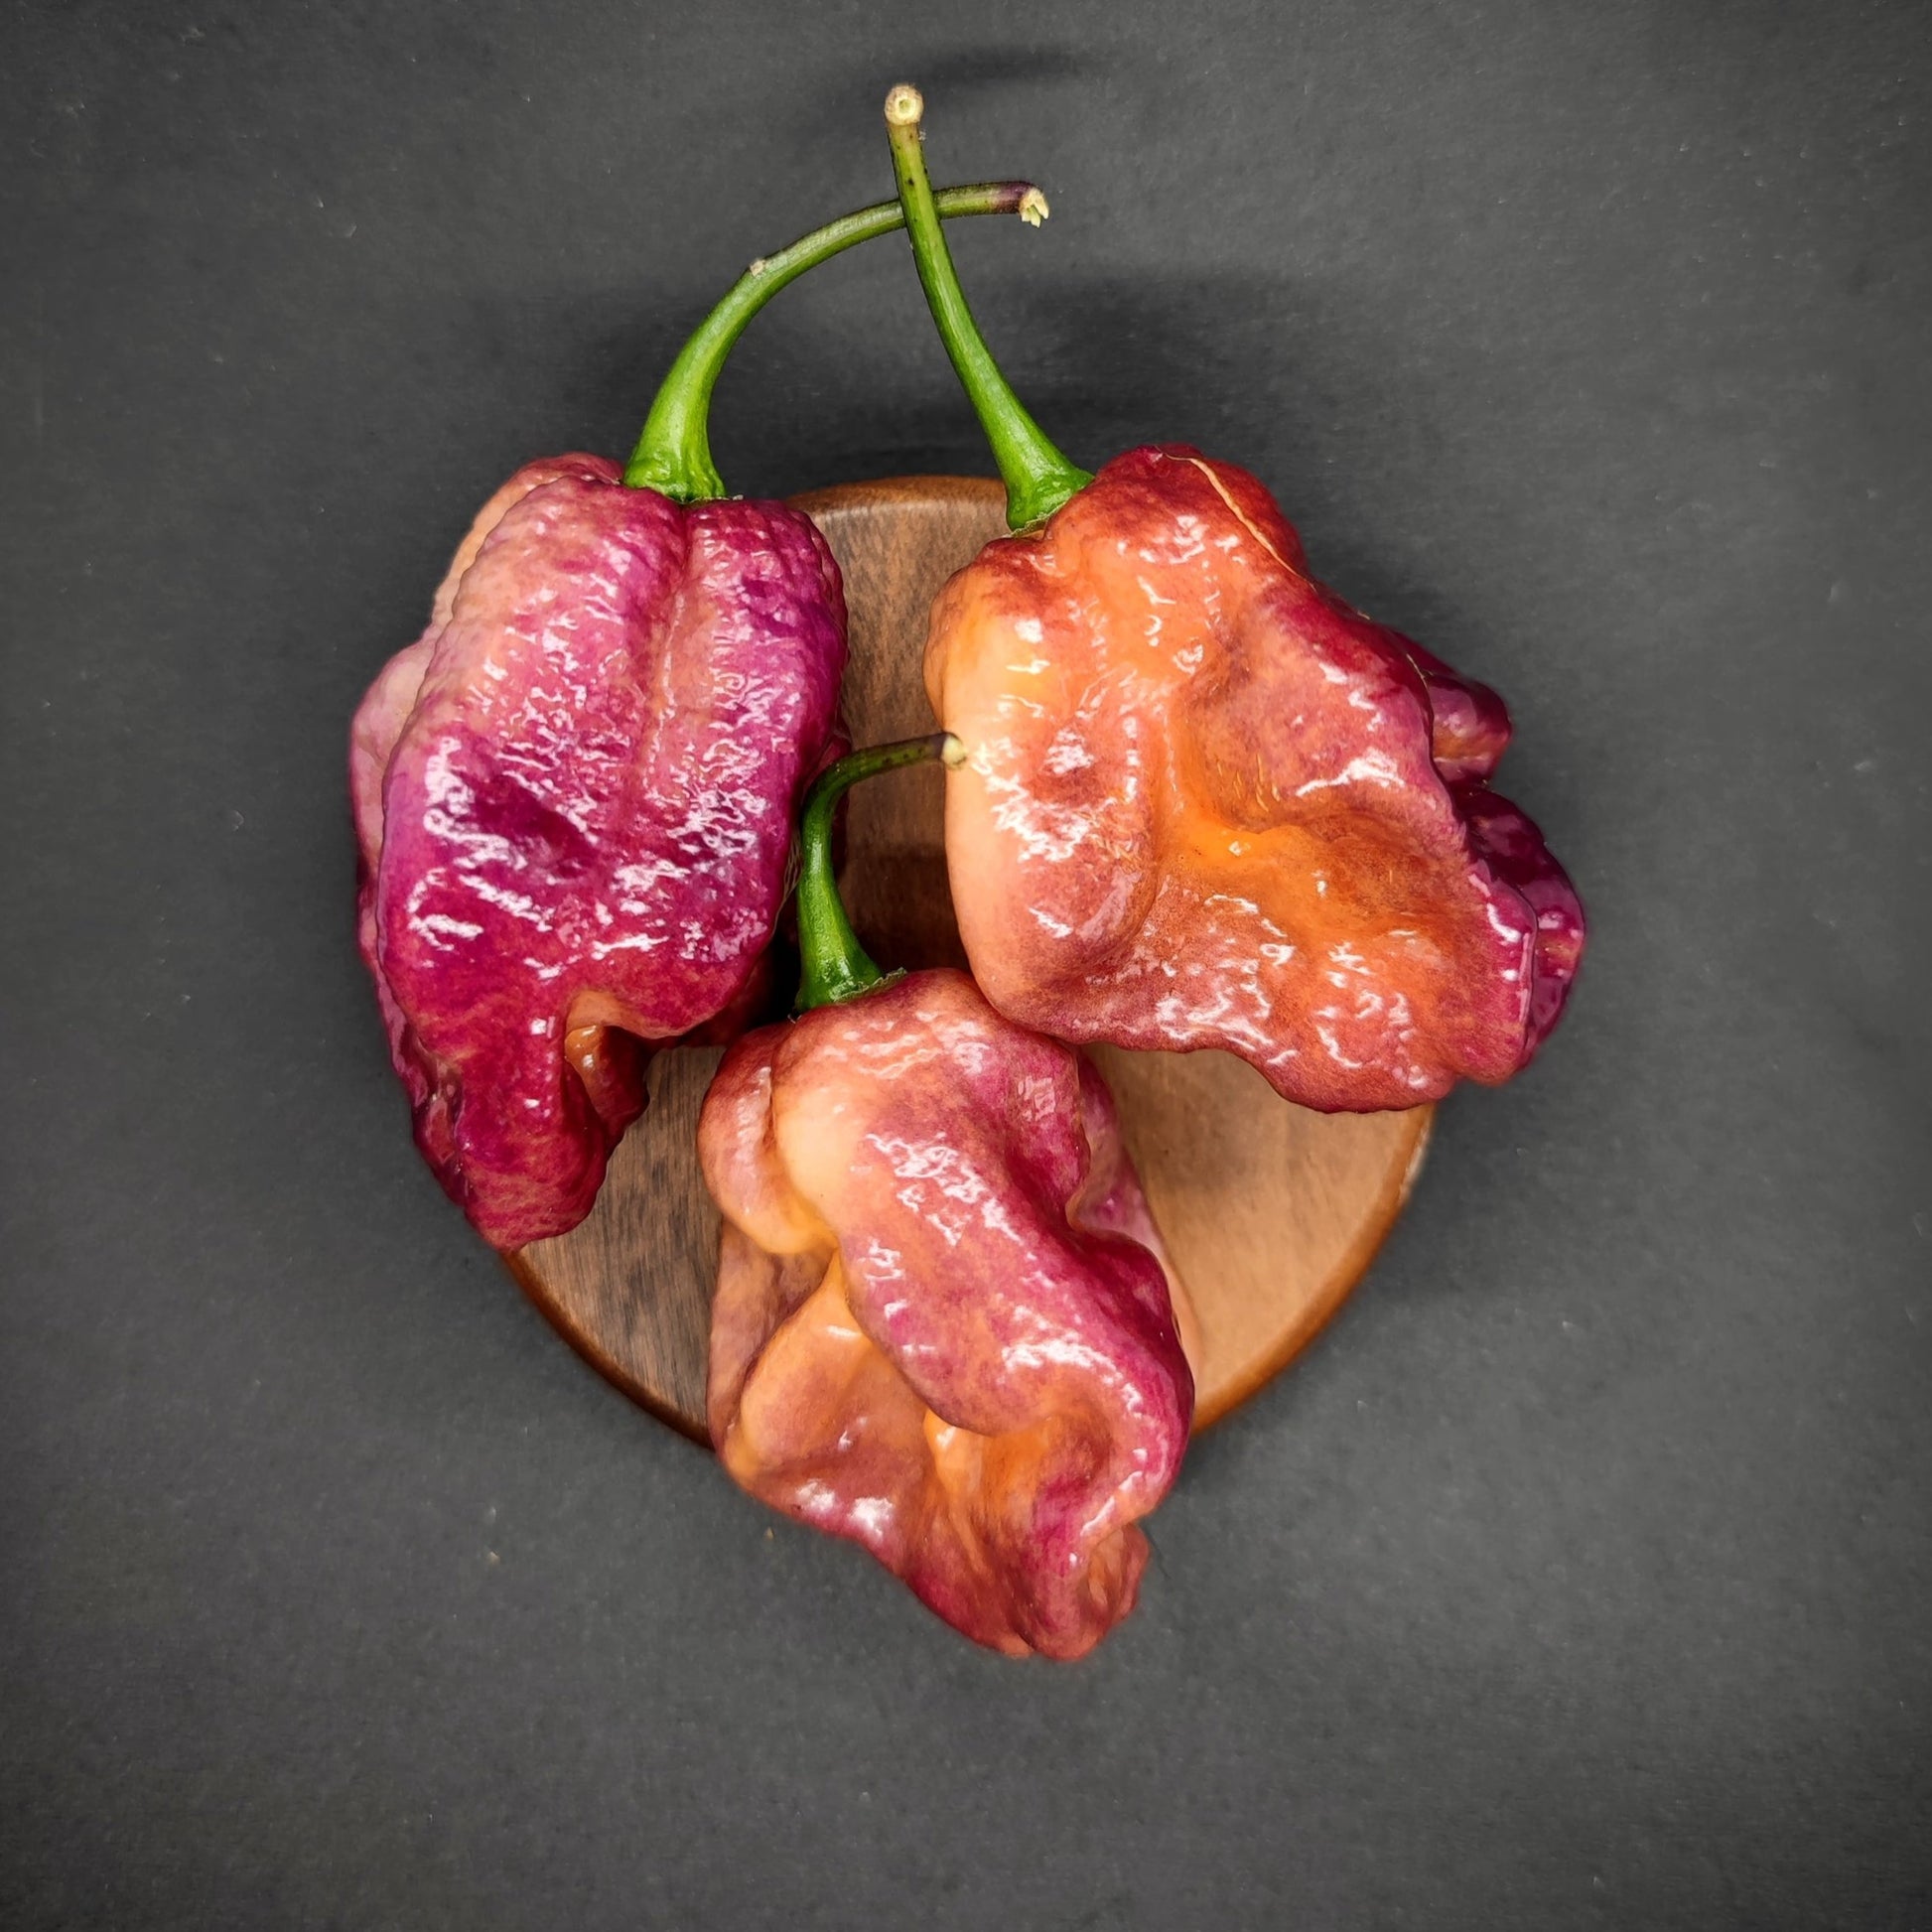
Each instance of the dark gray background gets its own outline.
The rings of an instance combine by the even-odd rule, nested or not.
[[[1932,452],[1926,9],[1836,4],[1041,6],[207,5],[8,5],[0,54],[6,757],[0,1918],[9,1927],[1925,1926],[1932,1923],[1932,1162],[1926,999]],[[622,453],[672,347],[748,257],[891,187],[878,102],[895,79],[923,84],[938,176],[1035,175],[1055,218],[955,231],[964,273],[1025,396],[1079,460],[1184,437],[1260,472],[1343,593],[1508,694],[1520,729],[1504,777],[1580,880],[1595,930],[1571,1017],[1527,1077],[1448,1106],[1420,1193],[1364,1290],[1310,1358],[1189,1457],[1138,1615],[1083,1667],[1012,1666],[966,1647],[861,1556],[773,1520],[583,1369],[524,1303],[416,1161],[351,936],[344,731],[367,678],[410,635],[473,508],[523,459],[578,446]],[[831,265],[755,327],[720,396],[716,446],[733,486],[762,494],[891,472],[988,469],[896,240]]]

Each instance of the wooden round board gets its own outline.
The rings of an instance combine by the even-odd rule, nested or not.
[[[1283,1103],[1252,1068],[1227,1053],[1154,1054],[1094,1049],[1118,1101],[1125,1134],[1173,1264],[1192,1298],[1201,1331],[1195,1428],[1207,1426],[1260,1387],[1311,1339],[1362,1275],[1409,1193],[1428,1140],[1431,1110],[1329,1117]],[[512,1272],[559,1331],[602,1372],[664,1422],[705,1443],[706,1360],[720,1223],[695,1159],[696,1117],[722,1049],[678,1047],[652,1061],[649,1106],[619,1147],[593,1213],[574,1231],[507,1256]],[[850,614],[850,662],[843,699],[855,746],[895,740],[934,729],[920,674],[927,609],[943,581],[1004,529],[1004,490],[990,479],[912,478],[841,486],[794,499],[820,525],[842,568]],[[950,905],[942,843],[943,771],[929,764],[878,779],[851,794],[844,879],[849,914],[869,950],[887,966],[964,965]]]

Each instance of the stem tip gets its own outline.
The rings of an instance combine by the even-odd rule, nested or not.
[[[924,107],[923,99],[917,88],[901,82],[890,91],[885,101],[885,117],[890,126],[915,126],[921,121]]]

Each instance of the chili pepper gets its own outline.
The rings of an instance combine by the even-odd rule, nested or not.
[[[1139,1523],[1175,1479],[1194,1400],[1157,1236],[1100,1074],[1073,1049],[998,1016],[965,974],[951,968],[883,978],[851,932],[831,877],[832,803],[857,778],[942,751],[938,737],[852,755],[817,780],[804,814],[798,916],[804,975],[798,1019],[748,1034],[728,1051],[704,1103],[698,1138],[706,1180],[725,1217],[710,1344],[709,1423],[725,1468],[753,1495],[817,1528],[859,1542],[958,1630],[1010,1655],[1081,1656],[1133,1607],[1148,1551]]]
[[[888,204],[843,218],[750,268],[689,341],[664,380],[627,469],[581,453],[527,464],[489,499],[459,548],[423,635],[377,675],[351,729],[350,780],[361,858],[358,928],[425,1158],[485,1239],[505,1249],[568,1230],[590,1209],[615,1141],[644,1105],[648,1050],[745,1004],[782,902],[790,824],[800,793],[836,746],[846,616],[837,564],[808,517],[780,502],[728,499],[708,448],[708,400],[725,356],[754,313],[797,275],[845,247],[900,225],[901,210]],[[942,213],[1017,211],[1036,223],[1046,205],[1027,183],[950,190]]]
[[[1298,536],[1254,476],[1181,445],[1134,449],[1092,477],[1068,463],[1020,404],[979,336],[932,211],[915,89],[896,88],[886,105],[901,200],[930,309],[1007,481],[1012,537],[997,539],[947,585],[932,612],[923,668],[936,717],[970,752],[947,785],[946,849],[962,942],[986,997],[1007,1016],[1065,1037],[1147,1048],[1226,1047],[1253,1062],[1287,1098],[1327,1111],[1406,1107],[1441,1096],[1460,1076],[1496,1083],[1522,1067],[1559,1017],[1585,942],[1582,903],[1529,818],[1486,786],[1511,731],[1503,701],[1396,632],[1371,621],[1311,577]]]

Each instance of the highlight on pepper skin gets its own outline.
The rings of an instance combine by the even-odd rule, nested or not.
[[[781,504],[729,500],[680,505],[654,490],[621,486],[617,465],[574,455],[530,465],[492,497],[459,551],[424,635],[378,675],[351,729],[351,790],[362,860],[357,926],[426,1160],[486,1240],[503,1249],[566,1231],[589,1211],[614,1144],[643,1106],[646,1043],[675,1038],[732,1007],[751,983],[777,920],[796,802],[833,741],[846,619],[836,564],[810,520]]]
[[[933,712],[969,753],[947,783],[946,846],[962,941],[987,998],[1006,1015],[1070,1038],[1168,1050],[1223,1046],[1251,1060],[1289,1100],[1328,1111],[1410,1107],[1442,1096],[1459,1077],[1497,1083],[1524,1065],[1558,1018],[1584,946],[1583,907],[1532,822],[1485,786],[1510,734],[1501,699],[1348,607],[1309,575],[1299,540],[1257,479],[1183,447],[1140,449],[1115,460],[1034,532],[995,541],[949,583],[932,611],[924,670]]]
[[[1173,1483],[1186,1443],[1194,1395],[1155,1232],[1100,1075],[1072,1049],[1001,1019],[961,972],[918,973],[744,1037],[728,1054],[706,1099],[698,1136],[706,1179],[726,1218],[712,1330],[709,1405],[713,1437],[726,1469],[751,1493],[814,1527],[860,1543],[958,1630],[1006,1654],[1078,1658],[1134,1607],[1149,1549],[1138,1524]]]

